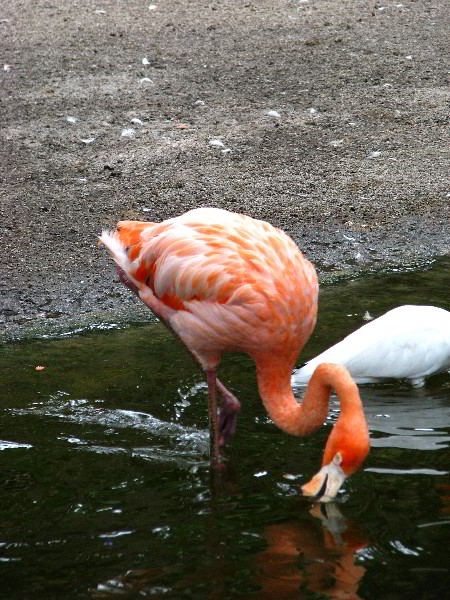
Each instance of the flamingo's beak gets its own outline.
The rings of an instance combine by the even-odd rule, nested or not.
[[[330,463],[323,466],[317,474],[307,483],[301,487],[304,496],[308,496],[320,502],[329,502],[334,499],[347,476],[341,468],[340,464],[342,460],[341,454],[338,452]]]

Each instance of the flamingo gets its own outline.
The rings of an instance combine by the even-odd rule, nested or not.
[[[312,378],[303,404],[298,404],[292,392],[291,375],[296,359],[315,326],[317,310],[318,284],[315,269],[286,234],[266,222],[216,208],[199,208],[160,223],[119,221],[115,232],[103,231],[100,239],[115,260],[119,277],[175,334],[192,354],[205,372],[207,381],[211,463],[214,468],[220,466],[219,447],[227,441],[235,429],[240,403],[217,378],[216,371],[222,353],[229,351],[245,352],[255,361],[259,391],[264,405],[275,424],[292,435],[307,435],[318,429],[326,420],[330,390],[335,388],[341,400],[341,413],[326,445],[322,470],[304,487],[303,493],[324,500],[334,497],[345,478],[361,465],[369,450],[368,432],[356,385],[342,366],[321,365]],[[217,389],[222,397],[220,416],[217,423],[216,395]]]
[[[295,386],[307,383],[317,365],[323,362],[331,362],[344,365],[357,383],[369,383],[382,381],[388,379],[408,379],[416,388],[424,385],[425,377],[450,369],[450,312],[434,306],[402,305],[389,311],[358,329],[330,348],[308,362],[294,373],[292,379]]]

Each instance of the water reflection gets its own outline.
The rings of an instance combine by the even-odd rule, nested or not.
[[[367,545],[367,539],[356,524],[344,516],[336,504],[331,503],[326,505],[314,505],[302,516],[285,522],[268,525],[260,534],[242,531],[243,535],[252,536],[266,547],[255,555],[249,570],[250,578],[244,594],[237,584],[232,591],[232,598],[246,598],[249,593],[262,600],[299,598],[299,593],[310,593],[321,594],[330,599],[360,599],[358,592],[360,582],[366,571],[365,567],[357,563]],[[181,578],[177,577],[179,565],[132,570],[122,575],[118,575],[98,584],[91,597],[98,599],[109,598],[118,594],[125,597],[137,595],[159,597],[171,592],[173,597],[183,592],[183,597],[195,597],[194,590],[203,584],[205,574],[196,572]],[[223,544],[219,544],[211,559],[210,569],[219,584],[213,585],[203,597],[210,599],[224,598],[230,590],[221,587],[230,574],[230,570],[223,558]]]
[[[366,570],[363,566],[356,564],[358,552],[366,547],[367,541],[358,526],[345,518],[335,504],[316,506],[311,507],[310,514],[314,519],[302,518],[294,521],[268,526],[264,532],[268,547],[256,558],[260,575],[258,583],[262,587],[257,597],[262,599],[283,598],[297,598],[300,591],[326,595],[330,599],[351,598],[355,600],[359,599],[358,590],[360,582]]]
[[[449,430],[450,426],[450,414],[448,390],[443,389],[433,392],[425,388],[419,389],[392,384],[388,386],[381,385],[376,388],[367,386],[360,388],[366,417],[370,430],[373,434],[371,440],[373,448],[401,448],[415,450],[436,450],[448,447],[450,440]],[[449,377],[444,375],[442,380]]]

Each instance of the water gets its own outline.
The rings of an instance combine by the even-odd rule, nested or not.
[[[211,477],[208,461],[206,389],[196,366],[159,323],[117,331],[7,344],[0,351],[2,382],[0,446],[0,598],[11,600],[142,598],[240,599],[245,598],[433,599],[447,597],[449,578],[448,544],[450,519],[450,486],[448,452],[450,437],[450,374],[435,375],[421,390],[400,382],[360,387],[372,438],[372,450],[362,470],[347,481],[336,503],[324,507],[301,498],[298,486],[318,470],[325,441],[336,414],[337,402],[331,403],[329,424],[310,438],[296,439],[281,432],[270,423],[258,398],[254,366],[246,356],[226,356],[221,368],[221,378],[243,401],[236,435],[225,452],[226,468],[219,477]],[[449,261],[423,273],[400,273],[326,286],[321,291],[319,324],[301,359],[313,356],[359,326],[367,309],[374,317],[400,303],[428,303],[448,308]]]

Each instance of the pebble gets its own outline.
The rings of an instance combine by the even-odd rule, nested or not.
[[[224,143],[219,139],[214,139],[209,141],[209,145],[210,145],[214,147],[218,147],[222,148],[224,147]]]
[[[135,136],[136,132],[137,131],[133,128],[123,128],[121,134],[122,137],[128,137],[130,138]]]

